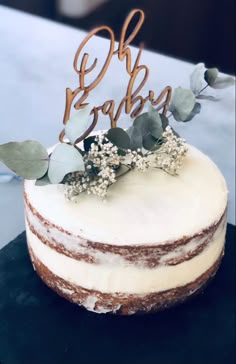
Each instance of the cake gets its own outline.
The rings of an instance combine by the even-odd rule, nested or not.
[[[66,201],[59,185],[35,186],[34,181],[25,181],[24,188],[27,239],[30,255],[35,269],[44,282],[61,296],[90,310],[101,313],[109,312],[127,314],[159,310],[182,301],[199,291],[216,272],[224,252],[226,220],[227,188],[223,177],[213,162],[196,148],[189,146],[187,156],[179,176],[171,176],[159,169],[151,169],[147,172],[132,171],[110,187],[106,201],[102,203],[98,196],[79,195],[77,203]]]
[[[24,196],[27,242],[30,256],[36,272],[49,287],[68,300],[97,313],[111,313],[127,315],[157,311],[179,303],[199,292],[216,273],[223,255],[226,229],[227,189],[224,178],[214,163],[204,154],[181,138],[170,124],[170,119],[185,123],[193,119],[201,110],[200,99],[218,100],[213,96],[201,93],[207,88],[221,88],[236,84],[232,77],[220,77],[216,68],[208,69],[200,63],[190,77],[190,89],[179,87],[174,90],[168,85],[157,97],[151,89],[144,95],[140,95],[149,75],[148,66],[140,64],[142,45],[134,62],[129,45],[140,29],[144,20],[143,10],[135,9],[126,18],[117,47],[113,30],[106,26],[98,27],[87,35],[77,50],[74,61],[74,68],[79,78],[79,85],[74,91],[67,87],[64,120],[64,128],[59,136],[59,143],[49,150],[36,141],[12,142],[0,145],[0,160],[24,179]],[[109,98],[102,105],[96,106],[88,103],[89,94],[102,80],[114,56],[123,63],[129,78],[126,93],[119,105]],[[91,61],[88,53],[82,53],[93,35],[106,31],[110,38],[107,56],[103,66],[94,79],[93,74],[98,62],[97,57]],[[110,129],[94,133],[100,114],[110,120]],[[127,129],[119,128],[119,118],[123,110],[127,115]],[[134,27],[127,39],[126,32],[131,22]],[[70,113],[73,106],[77,111]]]

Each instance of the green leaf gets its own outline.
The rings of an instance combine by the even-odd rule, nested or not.
[[[124,165],[118,166],[120,167],[116,170],[115,174],[116,172],[116,178],[120,177],[121,176],[124,174],[128,173],[128,172],[132,170],[127,166],[123,164]]]
[[[148,113],[150,113],[156,111],[156,110],[151,103],[150,103],[148,107]]]
[[[119,156],[125,156],[126,154],[126,150],[118,148],[118,151],[117,152]]]
[[[114,128],[109,129],[106,135],[107,139],[113,144],[119,148],[122,149],[129,149],[130,147],[130,137],[122,128],[116,127]]]
[[[25,141],[23,142],[12,142],[0,145],[0,159],[4,164],[18,175],[26,179],[32,180],[37,179],[45,175],[47,171],[49,162],[48,161],[48,155],[47,151],[39,142],[35,141]]]
[[[143,137],[148,134],[150,134],[157,139],[161,136],[163,132],[162,121],[160,114],[155,110],[152,109],[148,112],[144,113],[140,115],[135,119],[133,124],[134,128],[138,128],[140,131]]]
[[[149,118],[147,121],[148,129],[151,135],[157,139],[160,138],[163,132],[163,125],[164,117],[162,121],[162,119],[160,114],[156,111],[153,111],[153,110],[148,113],[149,117]]]
[[[212,68],[205,71],[204,77],[209,86],[215,89],[221,89],[229,87],[235,85],[235,78],[231,77],[232,76],[222,77],[218,77],[218,74],[219,72],[217,68]]]
[[[185,89],[179,87],[174,90],[174,92],[169,109],[172,113],[176,121],[185,121],[190,115],[194,107],[195,103],[195,96],[191,90]]]
[[[51,154],[49,163],[48,176],[51,183],[59,183],[62,181],[66,174],[73,172],[80,171],[85,171],[84,162],[82,156],[78,150],[74,146],[63,143],[62,144],[58,144]]]
[[[132,126],[130,127],[127,129],[126,128],[126,132],[130,139],[133,131],[133,126]]]
[[[83,142],[84,146],[84,150],[87,152],[88,152],[91,146],[91,144],[95,143],[95,140],[96,136],[90,136],[86,138],[86,140],[85,138]]]
[[[129,129],[130,137],[130,148],[133,150],[135,150],[139,148],[142,148],[143,144],[142,145],[143,137],[140,129],[136,127],[132,127]]]
[[[89,117],[92,109],[90,105],[87,105],[87,106],[82,109],[81,109],[74,114],[67,122],[65,126],[65,134],[71,143],[74,144],[79,137],[84,134],[84,133],[88,128],[90,123],[89,121]]]
[[[215,82],[218,76],[218,74],[219,72],[217,68],[210,68],[212,69],[207,69],[204,74],[204,78],[208,85],[212,87],[212,86]]]
[[[204,79],[204,75],[205,67],[204,63],[201,63],[197,64],[194,70],[190,76],[190,87],[191,89],[195,95],[198,95],[201,90],[203,87]]]
[[[157,142],[157,139],[152,136],[151,134],[148,134],[143,137],[143,147],[147,150],[154,150],[154,148]]]
[[[184,120],[184,122],[187,122],[193,119],[196,114],[200,113],[201,108],[201,104],[197,102],[196,102],[193,109],[187,119]]]
[[[227,76],[229,77],[217,77],[217,78],[213,84],[211,86],[212,88],[217,89],[221,89],[233,86],[234,84],[235,86],[235,79],[233,77]]]
[[[169,119],[163,114],[159,114],[161,119],[162,125],[162,126],[163,132],[169,124]]]
[[[144,112],[146,113],[141,114],[135,118],[134,122],[133,123],[133,127],[140,130],[142,136],[148,133],[149,131],[148,120],[151,119],[148,112]]]
[[[38,186],[43,186],[51,184],[51,183],[48,177],[48,174],[45,174],[44,176],[36,180],[35,185]]]

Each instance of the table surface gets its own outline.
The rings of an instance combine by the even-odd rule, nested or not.
[[[0,6],[0,78],[1,82],[0,93],[1,106],[0,111],[0,143],[11,141],[22,141],[28,139],[35,139],[47,146],[52,145],[57,142],[59,134],[62,128],[62,120],[64,111],[66,86],[74,89],[78,86],[76,73],[73,68],[73,61],[76,50],[85,36],[85,32],[17,11]],[[235,139],[235,96],[233,88],[220,91],[221,102],[210,102],[202,101],[202,113],[189,123],[178,123],[173,121],[172,124],[184,138],[210,156],[220,168],[226,179],[229,191],[229,207],[228,222],[235,224],[235,159],[234,155]],[[144,50],[140,61],[150,67],[150,75],[148,81],[143,90],[143,96],[151,89],[155,90],[157,95],[168,83],[174,88],[180,86],[189,88],[189,76],[194,68],[192,64]],[[0,184],[0,247],[10,241],[19,233],[24,230],[24,220],[21,182],[15,180],[10,183]],[[91,92],[90,99],[94,105],[99,105],[106,100],[113,99],[118,103],[124,95],[128,80],[125,70],[125,64],[114,59],[108,72],[99,86]],[[91,64],[94,56],[98,56],[100,63],[106,57],[109,46],[109,41],[99,37],[92,39],[88,47]],[[97,128],[102,129],[110,126],[107,119],[101,118]],[[133,62],[138,49],[133,48]],[[5,171],[5,167],[0,164],[0,173]],[[123,121],[121,126],[128,125],[129,120]],[[217,95],[216,91],[210,93]]]

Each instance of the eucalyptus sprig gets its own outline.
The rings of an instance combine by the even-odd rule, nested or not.
[[[199,63],[195,68],[193,72],[190,76],[190,89],[187,89],[179,87],[174,90],[169,109],[171,113],[168,117],[173,116],[176,121],[188,122],[193,119],[196,115],[200,113],[201,109],[201,104],[197,100],[203,99],[213,101],[219,101],[219,98],[211,95],[203,94],[203,92],[209,87],[215,89],[221,89],[235,85],[235,80],[232,76],[223,77],[219,76],[219,72],[217,68],[206,69],[204,63]]]
[[[84,173],[84,166],[83,153],[75,144],[76,139],[82,135],[87,130],[89,123],[89,117],[91,110],[91,106],[88,106],[79,111],[69,119],[65,127],[65,133],[70,143],[61,143],[56,146],[51,154],[49,156],[45,147],[36,141],[12,142],[0,145],[0,161],[4,163],[9,168],[18,175],[26,179],[32,180],[36,179],[40,180],[38,184],[53,183],[61,183],[67,174],[79,171]]]
[[[139,115],[133,120],[133,125],[126,130],[119,128],[113,128],[108,131],[107,136],[108,140],[110,141],[120,149],[123,150],[129,150],[127,149],[135,150],[143,148],[147,150],[152,151],[159,149],[160,145],[160,140],[165,129],[169,123],[166,116],[155,111],[155,109],[150,109],[149,111]]]
[[[11,142],[4,144],[0,145],[0,161],[2,162],[10,169],[18,175],[26,179],[36,179],[40,178],[46,174],[49,166],[49,158],[47,150],[38,142],[29,140],[22,142]]]
[[[213,101],[219,101],[219,98],[214,96],[203,93],[208,87],[214,89],[221,89],[233,86],[235,85],[235,78],[228,76],[225,77],[219,76],[219,72],[217,68],[213,68],[207,69],[203,63],[199,63],[195,68],[193,72],[190,77],[190,87],[197,99],[203,99]]]
[[[204,99],[214,101],[220,100],[214,96],[203,93],[206,88],[220,89],[234,85],[236,80],[232,77],[222,77],[216,68],[206,69],[203,63],[197,65],[190,77],[190,89],[178,87],[174,90],[169,109],[170,113],[169,118],[152,107],[147,111],[136,117],[129,129],[123,129],[119,127],[112,128],[100,136],[96,135],[90,135],[84,138],[87,134],[90,126],[90,116],[92,109],[90,104],[78,111],[68,120],[65,126],[65,135],[68,141],[57,144],[51,154],[37,141],[12,142],[0,145],[0,161],[4,163],[17,174],[26,179],[36,179],[36,185],[43,185],[49,183],[63,183],[67,185],[67,194],[73,196],[82,192],[93,193],[104,196],[111,184],[115,183],[119,177],[135,168],[142,171],[154,166],[149,157],[154,156],[155,168],[160,168],[171,174],[176,174],[187,151],[184,142],[169,124],[170,116],[179,122],[188,122],[201,112],[201,105],[197,100]],[[83,140],[83,148],[77,145],[77,140]]]
[[[176,121],[180,121],[185,122],[192,120],[195,116],[196,114],[200,113],[201,107],[200,103],[196,102],[196,98],[193,92],[190,90],[179,87],[174,90],[174,91],[169,108],[169,110],[173,116]]]
[[[77,171],[84,171],[84,164],[82,156],[78,150],[74,146],[63,143],[57,145],[51,154],[49,156],[45,147],[36,141],[26,141],[22,142],[12,142],[0,145],[0,161],[4,163],[9,168],[18,175],[29,180],[40,179],[47,176],[50,183],[59,183],[62,181],[66,174]]]

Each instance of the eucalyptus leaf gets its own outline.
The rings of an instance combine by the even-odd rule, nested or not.
[[[152,136],[151,134],[148,134],[143,137],[143,147],[147,150],[152,150],[156,149],[155,146],[157,142],[157,139]]]
[[[140,131],[143,137],[148,134],[150,134],[157,139],[161,136],[163,132],[163,128],[162,126],[163,122],[159,113],[155,110],[151,110],[151,111],[144,113],[140,115],[135,119],[133,124],[134,128],[138,128]]]
[[[196,96],[196,99],[208,100],[216,102],[220,100],[220,98],[208,95],[206,95],[200,94]]]
[[[159,114],[158,113],[155,108],[151,105],[150,106],[147,113],[150,117],[153,117],[153,115],[155,119],[155,114]]]
[[[83,158],[79,151],[73,146],[63,143],[57,145],[53,151],[51,155],[49,163],[48,176],[51,183],[59,183],[62,181],[66,174],[73,172],[79,171],[83,171],[85,170]]]
[[[212,87],[212,86],[215,82],[218,76],[218,74],[219,72],[217,68],[210,68],[212,69],[207,69],[204,74],[204,78],[208,85]]]
[[[211,86],[212,88],[217,89],[221,89],[233,86],[234,84],[235,86],[235,79],[233,77],[227,76],[229,77],[218,77],[215,81]]]
[[[179,87],[174,90],[174,92],[169,109],[172,113],[176,121],[185,121],[190,115],[194,107],[195,103],[195,96],[191,90],[185,89]]]
[[[128,134],[121,128],[120,127],[117,127],[109,129],[106,135],[107,139],[113,144],[119,148],[122,149],[129,149],[130,147],[130,138]]]
[[[205,65],[204,63],[201,63],[197,64],[194,70],[190,76],[190,87],[194,94],[197,95],[199,94],[203,87],[204,77]]]
[[[127,130],[126,128],[126,132],[130,139],[134,128],[132,125],[131,128],[130,126]]]
[[[149,129],[148,120],[152,119],[149,112],[145,112],[136,117],[133,123],[133,127],[137,129],[141,132],[141,135],[145,135],[145,134],[149,133]]]
[[[151,114],[149,111],[149,115],[150,117],[147,121],[148,128],[150,132],[151,135],[157,139],[160,138],[163,132],[163,121],[165,124],[164,118],[162,119],[160,114],[156,111],[152,111]]]
[[[36,180],[35,185],[38,186],[45,186],[51,184],[50,180],[49,179],[47,174],[42,177]]]
[[[91,147],[91,144],[95,143],[95,140],[96,136],[90,136],[83,140],[84,148],[85,152],[88,152]]]
[[[156,112],[156,110],[151,103],[150,103],[148,107],[148,113]]]
[[[163,132],[169,124],[169,119],[163,114],[159,114],[161,119],[162,125],[162,126]]]
[[[116,170],[115,174],[116,172],[116,178],[117,178],[129,172],[131,169],[127,166],[123,164],[124,165],[118,166],[120,167]]]
[[[39,142],[35,141],[26,141],[22,142],[11,142],[4,144],[0,145],[0,160],[9,168],[18,175],[26,179],[32,180],[37,179],[45,175],[48,169],[48,155],[47,151]]]
[[[200,113],[201,109],[201,104],[197,102],[196,102],[193,109],[190,114],[188,118],[183,121],[186,122],[187,122],[193,119],[196,114]]]
[[[125,156],[126,154],[126,150],[120,148],[119,147],[117,152],[119,156]]]
[[[139,148],[142,148],[143,144],[142,145],[143,139],[143,137],[140,129],[136,127],[134,127],[131,129],[130,144],[130,148],[133,150],[135,150]]]
[[[91,111],[92,110],[91,105],[88,104],[87,106],[82,109],[81,109],[74,114],[67,122],[65,126],[65,134],[71,143],[74,144],[79,137],[84,134],[84,133],[88,128],[90,123],[89,118]]]

